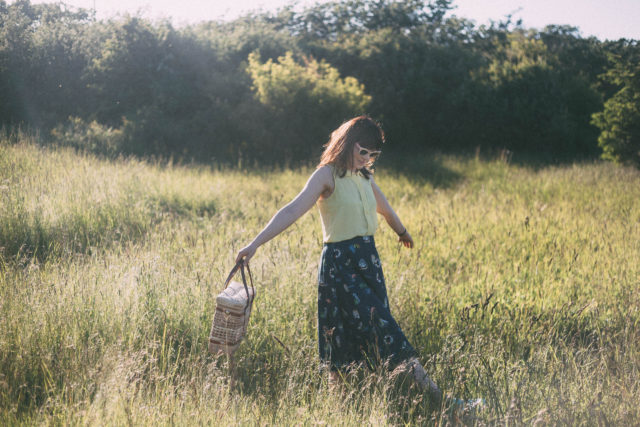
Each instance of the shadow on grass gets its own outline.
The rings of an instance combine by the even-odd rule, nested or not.
[[[220,159],[212,160],[212,156],[204,155],[181,155],[174,153],[156,153],[140,154],[123,151],[109,154],[96,150],[61,144],[39,136],[32,138],[35,144],[52,148],[61,147],[70,148],[81,154],[87,154],[106,160],[133,158],[146,161],[150,164],[161,167],[168,166],[201,167],[212,170],[219,170],[240,171],[248,175],[263,175],[286,170],[303,168],[314,169],[319,162],[321,150],[313,150],[312,158],[291,164],[261,163],[259,159],[242,163]],[[441,160],[442,156],[437,152],[412,148],[410,152],[404,151],[393,151],[385,152],[378,165],[381,170],[386,170],[393,174],[404,176],[415,182],[423,184],[428,183],[437,188],[449,188],[462,180],[463,175],[444,166]]]
[[[95,250],[129,242],[140,241],[166,218],[192,220],[196,218],[210,217],[216,213],[216,201],[206,199],[193,201],[174,195],[162,195],[148,197],[145,203],[135,206],[131,201],[123,200],[116,204],[97,207],[81,207],[80,211],[70,211],[53,221],[45,219],[40,212],[27,212],[21,205],[16,205],[0,219],[0,258],[9,261],[28,262],[32,260],[43,262],[53,257],[67,257],[75,255],[91,255]]]
[[[403,176],[410,180],[419,184],[429,184],[436,188],[449,188],[453,187],[464,179],[464,176],[458,172],[446,167],[443,163],[441,154],[420,152],[414,155],[410,153],[392,153],[380,159],[379,164],[375,165],[381,170],[384,170],[396,175]]]
[[[474,157],[487,162],[498,160],[517,166],[537,171],[549,167],[557,166],[558,167],[571,165],[577,163],[591,163],[600,160],[600,152],[576,153],[559,153],[524,151],[513,151],[506,149],[486,149],[482,151],[478,148],[473,153],[469,152],[454,152],[453,155],[467,157]]]
[[[98,247],[108,247],[114,244],[140,239],[146,234],[150,227],[150,223],[117,218],[117,226],[101,221],[95,223],[81,222],[74,223],[73,221],[54,225],[41,222],[39,218],[9,219],[5,218],[4,223],[13,222],[10,226],[0,232],[0,256],[7,261],[14,260],[20,262],[28,262],[32,260],[44,262],[52,257],[61,257],[82,254],[91,255]]]
[[[561,167],[579,163],[591,163],[600,161],[599,153],[568,154],[525,152],[514,152],[507,149],[495,149],[483,150],[478,149],[474,150],[461,150],[443,151],[417,150],[413,152],[397,152],[385,153],[377,165],[383,170],[387,170],[421,184],[428,183],[437,188],[449,188],[454,187],[465,179],[464,173],[448,168],[445,164],[445,159],[450,158],[463,163],[477,161],[484,163],[500,162],[536,172],[549,167]]]

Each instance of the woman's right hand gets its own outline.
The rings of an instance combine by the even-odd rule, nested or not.
[[[250,259],[255,253],[257,249],[252,243],[245,247],[241,249],[240,250],[237,255],[236,260],[236,264],[242,262],[246,265],[249,261]]]

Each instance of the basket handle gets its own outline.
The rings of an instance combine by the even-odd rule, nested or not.
[[[252,305],[255,295],[255,288],[253,282],[251,271],[248,263],[246,264],[241,260],[233,267],[224,284],[224,289],[227,288],[231,280],[240,269],[241,273],[242,279],[247,297],[247,305],[245,308],[245,314],[247,308]],[[254,293],[254,297],[252,298],[249,293],[245,273],[245,265],[248,272],[250,280],[251,287]]]
[[[253,282],[251,271],[248,263],[245,265],[242,261],[238,264],[240,264],[240,269],[243,282],[247,296],[248,301],[253,302],[253,298],[250,298],[244,269],[246,267],[249,276],[251,287],[255,298],[255,288]]]

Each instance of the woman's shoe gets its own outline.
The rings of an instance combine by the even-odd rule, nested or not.
[[[468,399],[464,399],[449,397],[446,402],[449,408],[455,411],[469,412],[473,412],[481,410],[486,408],[486,401],[481,398]]]

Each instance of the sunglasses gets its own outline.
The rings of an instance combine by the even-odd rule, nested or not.
[[[368,155],[370,159],[375,160],[381,153],[381,151],[373,151],[363,148],[357,143],[356,144],[357,149],[359,149],[359,155],[364,156]]]

